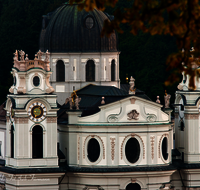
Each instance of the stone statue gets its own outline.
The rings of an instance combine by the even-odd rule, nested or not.
[[[43,60],[42,59],[43,51],[42,53],[40,49],[37,54],[39,60]]]
[[[161,104],[160,103],[159,96],[157,96],[156,104],[157,103]]]
[[[19,53],[20,53],[20,61],[24,61],[25,52],[21,50]]]
[[[129,94],[135,94],[135,89],[136,91],[135,84],[135,79],[131,76],[129,84],[130,84]]]
[[[49,57],[50,53],[49,54],[48,49],[45,54],[46,55],[45,60],[47,63],[49,61]]]
[[[165,92],[165,97],[164,95],[165,104],[165,108],[171,108],[169,107],[171,95],[169,94],[167,94],[166,90]]]
[[[75,105],[77,110],[79,110],[79,103],[81,100],[82,99],[77,96],[75,99]]]
[[[68,98],[66,98],[65,102],[65,106],[69,101],[70,108],[71,110],[73,105],[72,98],[70,97]]]

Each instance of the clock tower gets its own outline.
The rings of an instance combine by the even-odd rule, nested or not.
[[[25,56],[25,52],[21,50],[14,53],[14,65],[11,72],[14,80],[13,84],[9,90],[11,94],[8,95],[6,104],[7,118],[6,126],[7,130],[6,139],[7,143],[6,150],[6,166],[17,168],[50,167],[58,167],[57,146],[57,109],[58,111],[56,100],[57,96],[53,94],[54,90],[50,84],[49,79],[52,73],[50,70],[49,61],[49,55],[48,50],[45,54],[44,59],[42,59],[42,52],[40,51],[36,54],[34,60],[29,60],[28,55]]]

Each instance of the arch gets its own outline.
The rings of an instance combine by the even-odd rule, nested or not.
[[[96,140],[100,140],[101,143],[103,147],[103,159],[105,159],[105,147],[103,141],[100,136],[96,135],[90,135],[86,137],[84,141],[83,150],[83,157],[85,160],[85,151],[86,141],[88,141],[92,138],[96,138]]]
[[[126,141],[128,137],[128,139],[131,138],[138,137],[142,143],[143,153],[143,159],[145,159],[145,148],[144,143],[142,139],[139,135],[135,134],[130,134],[126,136],[122,142],[121,147],[121,161],[123,158],[123,146],[125,142],[125,139]]]
[[[115,74],[116,76],[115,69],[116,65],[115,64],[115,60],[114,58],[111,62],[111,81],[115,81]]]
[[[39,125],[37,125],[33,127],[32,132],[32,158],[34,159],[39,158],[43,158],[43,128]]]
[[[126,190],[141,190],[141,186],[137,183],[130,183],[126,186]]]
[[[40,127],[42,127],[44,133],[45,131],[46,133],[46,128],[44,127],[45,126],[40,123]],[[38,124],[33,124],[30,128],[30,132],[32,132],[34,127]]]
[[[175,99],[175,104],[179,104],[179,103],[182,98],[183,101],[183,105],[186,105],[187,103],[185,96],[181,94],[178,94]]]
[[[167,138],[168,146],[168,154],[169,152],[169,148],[170,150],[169,143],[169,135],[167,134],[163,134],[160,139],[158,145],[158,157],[161,158],[161,144],[164,138],[166,137]],[[166,162],[169,158],[169,155],[167,160],[165,160]]]
[[[10,157],[13,158],[14,158],[14,127],[15,126],[11,125],[10,136]]]
[[[88,60],[86,64],[86,81],[90,82],[95,81],[95,64],[93,60]]]
[[[65,65],[63,61],[62,60],[58,60],[56,66],[56,81],[59,82],[65,82]]]

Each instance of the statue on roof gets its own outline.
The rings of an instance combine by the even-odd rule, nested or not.
[[[43,51],[42,53],[40,49],[37,54],[39,60],[43,60],[42,59]]]
[[[165,89],[164,101],[165,99],[165,108],[171,108],[169,107],[171,95],[169,93],[168,95]]]
[[[45,54],[45,61],[49,62],[47,61],[49,61],[49,57],[50,53],[49,54],[48,49]]]
[[[135,94],[136,89],[135,86],[135,79],[131,76],[129,84],[130,84],[129,94]]]
[[[19,50],[20,56],[20,61],[24,61],[25,52],[21,50],[20,52]]]

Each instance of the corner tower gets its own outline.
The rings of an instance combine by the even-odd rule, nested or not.
[[[50,70],[49,61],[49,53],[45,52],[45,60],[40,59],[43,53],[39,51],[35,56],[35,60],[29,60],[27,54],[25,59],[25,52],[19,50],[20,60],[18,58],[18,51],[15,52],[14,61],[14,65],[11,72],[13,76],[14,80],[13,84],[9,90],[11,94],[8,95],[6,104],[7,118],[6,126],[7,130],[6,139],[7,139],[6,154],[6,165],[10,167],[20,168],[33,167],[58,167],[57,148],[57,112],[56,95],[52,94],[54,90],[49,83],[49,78],[52,73]]]
[[[103,25],[105,19],[112,20],[112,17],[98,10],[94,9],[93,11],[87,12],[83,10],[79,12],[75,4],[71,6],[67,3],[57,9],[52,13],[50,13],[43,17],[43,21],[40,39],[40,49],[43,51],[49,50],[51,52],[50,57],[50,66],[53,72],[53,74],[50,79],[52,85],[55,89],[56,93],[58,96],[58,102],[63,104],[66,98],[70,95],[73,90],[79,89],[90,83],[98,85],[111,86],[120,87],[119,70],[119,53],[117,45],[117,34],[113,33],[109,38],[105,37],[100,37]]]

